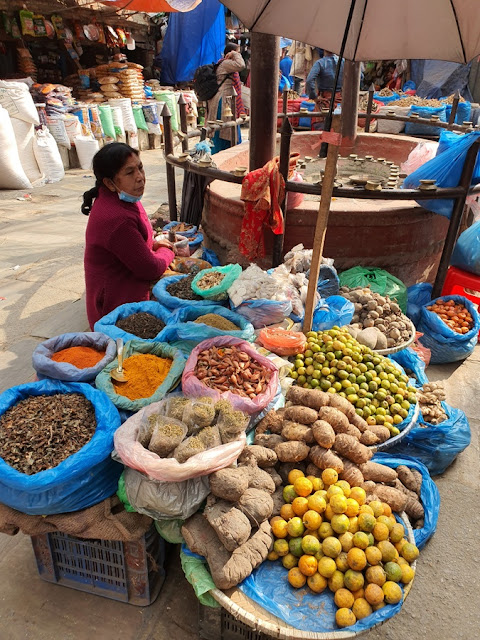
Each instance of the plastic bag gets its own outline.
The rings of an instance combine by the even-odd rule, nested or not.
[[[442,123],[447,121],[445,106],[434,107],[411,105],[409,115],[418,114],[420,118],[430,119],[432,115],[437,115]],[[440,127],[436,127],[424,124],[419,124],[412,122],[406,122],[405,127],[405,131],[406,135],[423,135],[432,136],[439,135],[444,130]]]
[[[180,555],[182,569],[188,582],[192,585],[196,596],[202,605],[217,608],[220,606],[210,593],[211,590],[217,588],[206,566],[206,560],[197,555],[190,552],[186,546],[182,544]]]
[[[267,358],[258,354],[256,350],[247,342],[230,336],[225,336],[205,340],[195,347],[187,361],[182,378],[182,387],[184,394],[190,397],[210,397],[217,401],[224,398],[229,401],[235,410],[240,410],[251,415],[265,408],[275,396],[278,386],[279,376],[277,367]],[[214,346],[219,347],[235,346],[271,372],[271,377],[264,392],[258,395],[253,399],[243,397],[229,391],[224,392],[208,387],[197,378],[194,372],[199,353]]]
[[[115,135],[118,137],[124,137],[126,132],[124,124],[122,108],[119,106],[111,106],[111,111],[114,127]]]
[[[242,316],[221,306],[209,306],[203,307],[196,307],[192,308],[184,307],[172,313],[171,320],[171,324],[176,327],[177,333],[179,339],[193,341],[198,344],[204,340],[218,336],[230,335],[248,341],[253,341],[255,335],[253,325]],[[208,314],[214,314],[219,315],[238,326],[240,330],[221,330],[211,326],[201,323],[195,323],[194,320],[201,316]]]
[[[425,164],[405,179],[403,183],[403,188],[414,189],[418,188],[420,180],[427,179],[435,180],[438,187],[443,188],[455,187],[459,185],[463,168],[468,150],[480,135],[480,131],[476,131],[460,136],[447,132],[441,132],[437,156]],[[454,204],[454,199],[441,199],[432,200],[422,200],[418,202],[422,207],[440,215],[450,218]],[[474,185],[480,182],[480,156],[476,162],[471,184]]]
[[[350,288],[359,287],[370,287],[372,291],[378,293],[383,296],[388,295],[391,299],[396,300],[404,313],[406,312],[407,304],[407,288],[403,282],[385,270],[375,267],[364,267],[358,266],[345,271],[340,274],[340,287],[346,286]]]
[[[165,358],[171,358],[173,361],[170,369],[165,379],[159,386],[153,395],[148,398],[140,398],[136,400],[131,400],[126,397],[116,393],[110,376],[110,372],[119,365],[116,359],[104,368],[97,376],[95,380],[95,384],[97,388],[105,392],[114,404],[120,409],[131,412],[137,412],[142,408],[152,403],[160,401],[166,394],[176,386],[181,376],[185,363],[185,359],[182,353],[177,349],[169,345],[162,342],[148,342],[140,340],[131,340],[124,345],[124,359],[137,354],[150,354]]]
[[[418,325],[418,330],[424,334],[420,339],[420,343],[431,350],[431,364],[437,364],[454,362],[465,359],[471,353],[477,344],[480,327],[480,317],[473,303],[465,297],[457,295],[448,295],[431,301],[428,306],[439,300],[453,300],[457,303],[463,304],[471,314],[475,325],[464,335],[457,333],[448,327],[437,314],[427,309],[425,304],[421,309]]]
[[[290,331],[280,328],[275,328],[265,328],[261,330],[258,336],[258,342],[267,349],[272,352],[282,356],[292,356],[301,353],[305,350],[306,342],[306,337],[302,332]]]
[[[198,295],[206,299],[214,299],[216,300],[228,298],[228,290],[243,271],[239,264],[230,264],[222,267],[215,267],[199,272],[195,277],[192,283],[192,290]],[[218,272],[225,275],[219,284],[207,289],[203,289],[197,285],[201,279],[210,273],[215,273]]]
[[[95,323],[94,329],[107,335],[114,339],[120,338],[125,342],[132,340],[139,340],[139,337],[125,331],[115,325],[119,320],[134,314],[142,312],[148,313],[163,321],[166,325],[171,323],[171,311],[155,301],[144,301],[136,303],[128,303],[121,305]],[[165,328],[152,339],[141,339],[147,342],[159,342],[163,340],[163,335]]]
[[[420,317],[421,307],[430,301],[433,287],[430,283],[418,283],[407,288],[407,309],[406,314],[412,321],[416,325],[418,322]]]
[[[185,522],[181,519],[162,519],[160,520],[156,520],[154,524],[157,531],[162,538],[168,542],[172,544],[180,544],[184,542],[184,540],[181,534],[181,528]]]
[[[168,286],[178,281],[183,278],[188,277],[187,275],[180,275],[178,276],[172,276],[163,278],[153,287],[152,292],[155,298],[163,305],[169,309],[175,310],[182,308],[196,308],[208,306],[210,304],[222,305],[223,302],[210,303],[205,300],[188,300],[172,296],[167,290]]]
[[[195,513],[210,492],[208,477],[203,476],[178,482],[165,482],[154,480],[135,470],[127,467],[123,473],[126,495],[130,504],[136,512],[147,515],[155,519],[177,518],[186,519]]]
[[[156,402],[146,407],[126,420],[115,433],[114,440],[116,453],[126,466],[141,472],[155,480],[166,482],[178,482],[202,476],[206,476],[235,462],[246,444],[245,432],[241,434],[238,440],[202,452],[189,458],[185,463],[180,463],[174,458],[161,458],[156,454],[143,447],[139,440],[140,433],[144,420],[150,416],[162,410],[162,403]]]
[[[325,264],[320,265],[319,275],[317,283],[317,291],[322,298],[326,298],[330,296],[338,295],[340,286],[339,279],[336,269],[332,266]],[[310,270],[306,274],[307,278],[309,278]]]
[[[384,104],[388,104],[395,101],[400,99],[400,95],[398,93],[394,92],[391,96],[384,96],[374,92],[373,99]]]
[[[220,261],[217,255],[214,251],[210,249],[204,248],[203,251],[202,255],[202,259],[207,261],[208,262],[213,266],[220,266]]]
[[[138,129],[143,130],[148,132],[148,128],[142,106],[138,105],[134,105],[132,106],[135,123]]]
[[[100,371],[116,357],[116,345],[106,334],[97,332],[87,332],[83,333],[68,333],[57,336],[45,341],[36,347],[32,356],[32,365],[38,375],[66,382],[88,382],[93,380]],[[106,351],[105,356],[93,367],[80,369],[69,363],[55,361],[50,358],[57,352],[75,346],[91,347],[99,351]]]
[[[190,225],[192,229],[184,230],[176,230],[179,226],[186,223],[179,222],[173,221],[163,226],[163,231],[173,231],[177,232],[183,236],[189,238],[196,235],[197,231],[198,231],[198,227],[194,225]]]
[[[342,326],[350,324],[354,314],[354,303],[341,296],[330,296],[325,300],[321,300],[314,310],[312,325],[312,330],[317,331],[322,331],[330,329],[334,326]]]
[[[416,381],[415,386],[422,387],[428,380],[425,371],[426,366],[424,361],[420,357],[412,348],[408,348],[393,354],[389,355],[389,359],[402,366],[406,373],[410,377],[410,372],[412,372]]]
[[[461,234],[458,239],[451,259],[451,264],[463,270],[480,276],[480,221],[475,223]]]
[[[250,300],[246,300],[236,307],[232,307],[234,311],[248,319],[256,329],[282,322],[285,318],[289,317],[292,312],[292,303],[290,300],[282,301],[277,301],[265,299],[254,299]]]
[[[470,121],[471,111],[471,103],[467,101],[463,102],[458,102],[457,109],[454,122],[461,125],[465,122]],[[452,104],[446,103],[446,120],[449,121],[451,115],[452,109]]]
[[[425,511],[424,524],[422,528],[413,530],[416,545],[420,550],[436,531],[440,507],[440,495],[437,487],[432,479],[426,466],[422,463],[409,456],[401,456],[397,454],[393,455],[379,452],[374,455],[372,461],[388,466],[395,469],[400,465],[404,465],[411,469],[419,471],[422,475],[422,485],[420,493],[420,498]]]
[[[99,104],[99,114],[102,127],[106,137],[116,140],[116,135],[111,105],[107,104]]]
[[[435,157],[438,151],[439,145],[437,142],[432,142],[422,141],[411,151],[406,161],[401,164],[401,171],[409,175],[415,171],[428,161]]]
[[[405,128],[405,121],[384,119],[377,119],[377,133],[394,134],[398,134],[403,132]],[[380,107],[379,114],[386,115],[390,113],[388,112],[394,111],[396,116],[407,116],[410,109],[410,107],[395,106],[395,102],[392,103],[385,106]]]
[[[51,380],[44,380],[12,387],[0,395],[0,415],[20,401],[32,396],[74,393],[82,393],[94,406],[97,425],[93,438],[76,453],[71,455],[55,467],[29,476],[13,469],[0,457],[0,502],[29,515],[43,515],[72,512],[87,508],[109,497],[115,493],[122,467],[110,457],[113,447],[113,434],[120,425],[120,418],[117,410],[105,395],[88,384],[74,383],[67,384]]]

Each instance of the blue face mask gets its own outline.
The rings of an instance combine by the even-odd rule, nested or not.
[[[121,200],[128,203],[136,203],[140,201],[142,197],[143,196],[134,196],[123,191],[120,191],[118,194],[120,200]]]

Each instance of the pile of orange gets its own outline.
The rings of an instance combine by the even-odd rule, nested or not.
[[[312,592],[321,593],[328,588],[332,592],[337,606],[336,619],[338,627],[347,627],[388,604],[396,604],[403,599],[401,584],[408,584],[414,578],[414,570],[411,565],[419,555],[418,548],[406,539],[403,525],[397,522],[386,502],[373,501],[366,505],[366,492],[361,487],[350,487],[349,483],[339,479],[335,469],[325,469],[320,478],[312,476],[305,477],[302,471],[294,469],[288,474],[288,485],[283,488],[284,503],[278,516],[273,517],[270,522],[275,539],[273,549],[267,558],[272,561],[279,560],[288,571],[288,582],[295,588],[309,587]]]
[[[471,330],[474,325],[474,321],[471,314],[464,305],[457,303],[452,299],[447,301],[440,299],[433,304],[427,307],[428,310],[437,314],[445,323],[448,327],[457,333],[464,334]]]

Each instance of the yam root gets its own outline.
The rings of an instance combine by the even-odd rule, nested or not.
[[[322,407],[318,413],[319,419],[328,422],[333,428],[336,433],[348,433],[349,420],[340,410],[332,407]]]
[[[374,432],[370,430],[367,430],[362,433],[359,441],[366,446],[371,446],[379,443],[381,441],[378,437]]]
[[[397,477],[397,472],[393,469],[385,465],[370,461],[360,465],[358,465],[366,481],[380,482],[386,484],[393,484]]]
[[[204,515],[215,531],[220,541],[227,550],[231,552],[247,541],[251,534],[251,525],[247,515],[233,505],[223,500],[219,500],[205,508]]]
[[[333,428],[329,423],[324,420],[317,420],[312,426],[312,430],[314,438],[319,445],[325,448],[330,449],[333,445],[335,441],[335,432]]]
[[[281,435],[275,434],[258,434],[255,436],[254,443],[256,445],[258,445],[274,450],[276,445],[284,441]]]
[[[341,460],[332,450],[317,446],[313,446],[310,451],[310,459],[318,468],[323,470],[329,468],[333,468],[340,474],[345,469]]]
[[[269,467],[264,470],[265,474],[266,473],[270,476],[274,483],[275,487],[275,489],[277,489],[282,486],[283,482],[283,481],[280,475],[273,467]]]
[[[263,522],[255,533],[251,536],[249,540],[230,554],[219,542],[216,532],[202,515],[197,513],[186,521],[182,529],[182,534],[190,550],[205,557],[207,561],[214,582],[219,589],[229,589],[240,583],[262,562],[266,559],[272,543],[271,527],[268,521]]]
[[[406,488],[412,491],[417,495],[419,495],[420,491],[416,477],[413,474],[411,469],[405,465],[399,465],[396,469],[398,477],[403,484]]]
[[[380,442],[382,443],[388,440],[391,436],[389,429],[387,427],[380,425],[368,425],[368,430],[372,432],[378,437]]]
[[[308,476],[312,476],[316,477],[321,478],[321,476],[322,470],[313,463],[309,463],[307,467],[306,468],[305,475]]]
[[[310,425],[314,423],[317,419],[318,415],[317,411],[308,407],[300,406],[292,406],[285,409],[284,418],[286,420],[302,424],[303,425]]]
[[[265,520],[271,516],[273,509],[273,500],[271,495],[265,491],[253,488],[249,488],[242,496],[236,505],[248,519],[253,526],[258,526]]]
[[[280,486],[275,492],[272,496],[273,502],[273,510],[271,515],[274,516],[280,515],[280,511],[282,506],[284,505],[283,492],[283,488]]]
[[[283,426],[283,417],[281,413],[273,409],[267,413],[265,417],[260,421],[256,427],[256,434],[259,435],[265,433],[269,431],[273,434],[280,434]]]
[[[420,498],[423,479],[422,473],[415,469],[409,469],[416,480],[416,487],[415,491]]]
[[[244,448],[238,459],[239,464],[255,461],[257,465],[261,468],[274,466],[277,461],[277,457],[274,451],[265,447],[257,445],[249,445]]]
[[[311,428],[303,424],[286,420],[283,427],[281,435],[285,440],[294,441],[302,441],[308,444],[314,443],[314,438],[313,433]]]
[[[406,505],[404,509],[408,516],[413,520],[418,520],[424,517],[424,509],[416,493],[405,486],[401,480],[398,477],[395,482],[395,489],[401,492],[405,495],[407,500]],[[398,466],[397,469],[398,472]]]
[[[270,474],[256,466],[250,465],[239,467],[238,470],[246,472],[248,479],[248,488],[256,489],[265,491],[270,494],[274,493],[276,486],[274,481]],[[245,491],[240,495],[244,495]],[[237,500],[239,500],[241,496],[238,497]]]
[[[388,504],[393,511],[399,512],[404,511],[407,503],[407,496],[397,489],[395,488],[380,484],[375,484],[373,493],[366,488],[367,483],[364,483],[362,486],[366,491],[368,495],[367,498],[367,503],[368,503],[374,500],[379,500]]]
[[[336,436],[334,446],[335,451],[357,464],[362,464],[370,460],[373,454],[372,450],[362,444],[354,437],[347,434],[343,433]]]
[[[317,411],[324,406],[328,406],[330,402],[330,394],[314,389],[307,389],[297,386],[291,386],[287,392],[286,399],[295,405],[299,405],[313,409]]]
[[[300,441],[290,441],[279,444],[275,448],[275,452],[278,458],[282,462],[298,462],[307,458],[310,450],[309,446]]]
[[[354,412],[353,411],[353,416],[349,417],[351,425],[352,424],[362,433],[368,429],[370,429],[370,425],[368,425],[366,421],[360,416]],[[346,401],[349,405],[348,401]],[[342,400],[344,400],[343,397]]]
[[[353,405],[347,400],[341,396],[334,394],[326,394],[330,396],[328,405],[339,410],[348,418],[350,422],[356,426],[354,420],[355,416],[359,417],[356,413]]]
[[[215,472],[209,476],[210,488],[212,494],[217,497],[232,502],[236,502],[249,487],[250,476],[247,467],[242,467],[238,468],[225,468]],[[253,466],[253,469],[258,468]]]
[[[341,458],[344,468],[343,472],[340,475],[341,479],[345,480],[352,486],[360,486],[364,483],[364,479],[363,475],[357,465],[345,458]]]

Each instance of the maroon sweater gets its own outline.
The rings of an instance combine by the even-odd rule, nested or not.
[[[92,329],[98,320],[121,304],[148,300],[151,282],[159,279],[174,258],[174,253],[165,247],[153,252],[153,230],[143,207],[140,203],[132,204],[121,201],[115,193],[102,186],[98,197],[95,201],[90,214],[86,231],[86,243],[84,260],[86,287],[86,301],[88,321]]]

